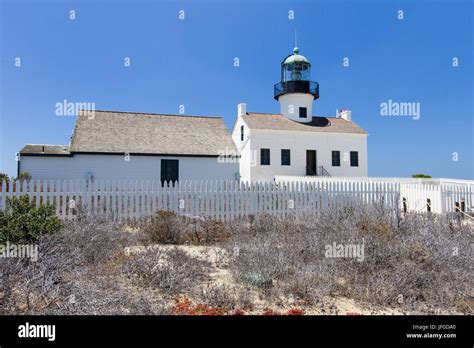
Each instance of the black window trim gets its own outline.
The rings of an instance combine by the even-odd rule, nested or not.
[[[260,151],[260,165],[270,165],[271,161],[270,154],[270,149],[268,148],[261,148]],[[264,153],[264,151],[268,151],[268,163],[263,163],[264,158],[267,158],[263,155]]]
[[[332,167],[340,167],[341,165],[341,151],[337,150],[332,150],[331,155],[331,159]],[[334,158],[335,160],[334,154],[337,153],[337,164],[334,164]]]
[[[289,149],[281,149],[281,165],[284,166],[291,166],[291,150]],[[284,151],[287,151],[288,153],[288,163],[284,163],[284,154],[283,156]]]
[[[358,151],[350,151],[350,166],[353,167],[359,167],[359,160]],[[353,154],[355,154],[356,158],[355,156],[355,160],[354,162],[356,162],[357,163],[353,163],[353,158]]]

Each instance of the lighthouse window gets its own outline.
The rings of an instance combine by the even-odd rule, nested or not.
[[[332,151],[332,166],[335,167],[339,167],[340,165],[340,151]]]
[[[350,163],[351,167],[357,167],[359,166],[358,157],[358,152],[356,151],[351,151],[350,154]]]
[[[240,134],[241,140],[242,141],[244,141],[244,127],[242,124],[240,131],[241,131],[241,136]]]
[[[270,149],[261,149],[260,153],[261,161],[261,165],[270,165]]]
[[[302,118],[307,118],[307,108],[305,107],[300,107],[299,110],[299,117]]]
[[[281,152],[281,165],[290,166],[291,164],[290,154],[290,150],[288,149],[282,149]]]

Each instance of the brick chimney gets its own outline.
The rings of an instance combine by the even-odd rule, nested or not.
[[[238,105],[238,117],[242,117],[242,116],[246,115],[247,111],[247,104],[245,103],[241,103],[239,104]]]

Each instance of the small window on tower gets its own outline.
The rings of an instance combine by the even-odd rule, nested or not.
[[[300,107],[299,110],[299,117],[302,118],[307,118],[307,108],[305,107]]]
[[[244,141],[244,126],[242,125],[240,130],[241,132],[241,141]]]

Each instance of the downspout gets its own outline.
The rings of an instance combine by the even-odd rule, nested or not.
[[[20,173],[20,167],[21,155],[22,154],[18,153],[17,168],[17,177],[19,177]]]

